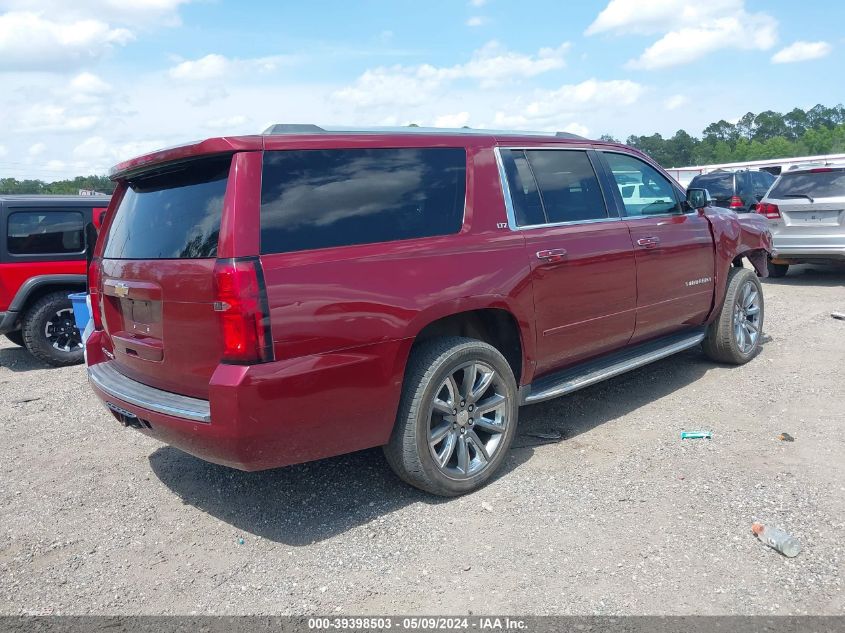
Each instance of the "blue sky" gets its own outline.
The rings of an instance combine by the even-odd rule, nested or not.
[[[681,127],[694,135],[713,120],[738,118],[746,112],[844,102],[843,64],[845,4],[824,1],[684,0],[507,1],[503,0],[298,2],[191,0],[0,0],[0,133],[0,175],[52,179],[87,173],[103,173],[115,162],[147,150],[209,136],[258,132],[273,121],[361,125],[429,125],[572,131],[588,135],[671,134]]]

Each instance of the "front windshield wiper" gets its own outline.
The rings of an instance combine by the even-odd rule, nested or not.
[[[797,194],[784,194],[783,198],[804,198],[808,199],[811,203],[814,203],[814,200],[810,195],[806,194],[801,194],[795,193]]]

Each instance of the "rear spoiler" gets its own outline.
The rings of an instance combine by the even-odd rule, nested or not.
[[[157,166],[210,155],[232,153],[239,151],[258,151],[263,149],[263,138],[259,136],[243,136],[241,137],[218,137],[189,143],[163,149],[118,163],[110,171],[109,176],[111,180],[123,179]]]

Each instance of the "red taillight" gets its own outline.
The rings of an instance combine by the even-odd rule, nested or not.
[[[729,203],[729,208],[733,209],[740,208],[744,206],[742,199],[738,196],[732,196]]]
[[[240,364],[273,361],[273,350],[267,299],[262,270],[260,262],[257,258],[219,259],[214,268],[215,294],[214,310],[219,313],[223,343],[223,361]]]
[[[768,203],[760,203],[757,208],[757,213],[762,215],[769,219],[778,219],[781,217],[779,209],[776,204]]]
[[[88,291],[90,296],[92,317],[95,329],[98,330],[103,330],[100,296],[101,298],[101,289],[100,285],[101,277],[100,258],[94,258],[89,265],[88,274]]]

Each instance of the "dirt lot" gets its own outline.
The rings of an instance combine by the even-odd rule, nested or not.
[[[845,322],[830,318],[830,311],[845,310],[845,272],[798,267],[782,280],[766,281],[766,342],[761,356],[742,368],[714,366],[698,351],[690,351],[568,397],[522,410],[521,431],[502,476],[478,493],[456,500],[440,501],[406,487],[390,473],[378,449],[288,469],[248,474],[210,465],[119,426],[87,389],[83,367],[47,370],[3,339],[0,355],[0,613],[306,613],[723,614],[844,614],[845,504]],[[756,541],[749,528],[755,519],[780,526],[800,538],[805,551],[789,560]],[[680,441],[681,430],[713,430],[713,440]],[[561,431],[562,442],[547,443],[531,434]],[[797,438],[793,444],[777,439],[782,430]]]

